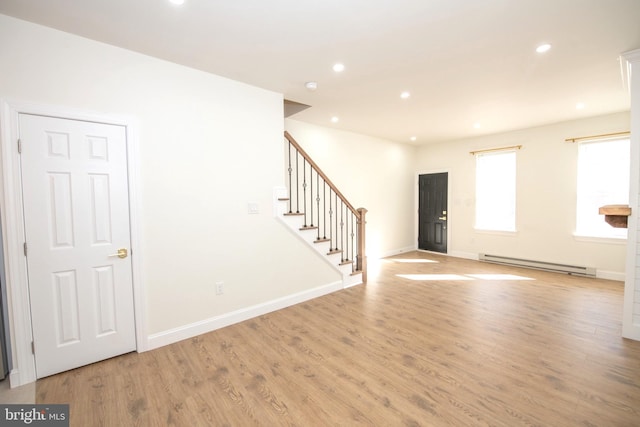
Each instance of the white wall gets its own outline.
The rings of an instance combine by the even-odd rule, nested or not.
[[[448,169],[451,198],[449,202],[449,224],[451,235],[448,252],[472,255],[484,253],[598,268],[599,276],[623,280],[625,268],[625,242],[599,241],[574,237],[576,209],[577,144],[563,142],[566,138],[592,135],[629,130],[630,117],[628,112],[580,120],[572,121],[507,133],[429,145],[418,149],[417,171]],[[517,207],[516,218],[517,234],[503,234],[474,231],[475,201],[475,158],[469,151],[522,144],[523,148],[517,152]]]
[[[285,122],[285,128],[335,184],[355,208],[363,207],[368,210],[367,216],[366,249],[370,262],[380,257],[414,249],[416,245],[416,238],[413,234],[413,176],[416,147],[409,145],[301,122],[288,118]]]
[[[638,243],[640,239],[640,222],[637,217],[640,210],[640,72],[640,48],[623,55],[627,62],[627,76],[631,97],[631,166],[630,199],[631,215],[629,219],[629,236],[627,248],[627,260],[625,284],[623,326],[622,336],[640,341],[640,247]]]
[[[272,194],[274,186],[284,186],[282,95],[195,70],[8,17],[0,15],[0,97],[17,101],[66,107],[104,114],[130,115],[138,124],[140,163],[139,172],[142,275],[146,292],[147,335],[185,326],[335,282],[340,277],[273,217]],[[247,215],[247,202],[259,202],[260,215]],[[225,281],[225,295],[215,296],[215,281]],[[306,274],[302,278],[298,273],[300,265],[304,265]]]

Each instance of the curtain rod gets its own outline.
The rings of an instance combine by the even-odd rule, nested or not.
[[[569,138],[565,139],[565,142],[569,142],[573,143],[579,141],[585,140],[602,139],[610,137],[628,135],[630,135],[630,131],[623,131],[625,132],[620,132],[605,134],[589,136],[581,137]]]
[[[516,149],[521,149],[523,145],[516,145],[514,146],[502,147],[498,148],[482,149],[483,150],[470,151],[470,154],[475,155],[479,153],[491,152],[498,151],[502,151]]]

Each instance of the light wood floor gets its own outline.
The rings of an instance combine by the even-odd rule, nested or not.
[[[621,339],[622,283],[505,267],[417,252],[383,260],[378,278],[370,278],[370,284],[352,288],[147,353],[130,354],[37,381],[37,403],[70,403],[71,426],[448,426],[640,426],[640,342]]]

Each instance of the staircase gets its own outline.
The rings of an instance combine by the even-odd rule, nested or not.
[[[285,140],[287,175],[287,188],[277,188],[274,195],[277,216],[297,235],[309,245],[334,268],[341,273],[344,288],[363,283],[367,281],[365,245],[365,217],[367,210],[363,208],[355,209],[289,133],[285,132]]]

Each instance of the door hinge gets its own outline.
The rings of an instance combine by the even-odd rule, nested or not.
[[[32,340],[31,345],[32,354],[35,354],[35,349],[34,340],[33,342]]]
[[[17,140],[18,148],[18,153],[21,153],[22,151],[22,144],[20,139]]]
[[[26,258],[27,254],[27,245],[26,241],[23,245],[24,255]]]

